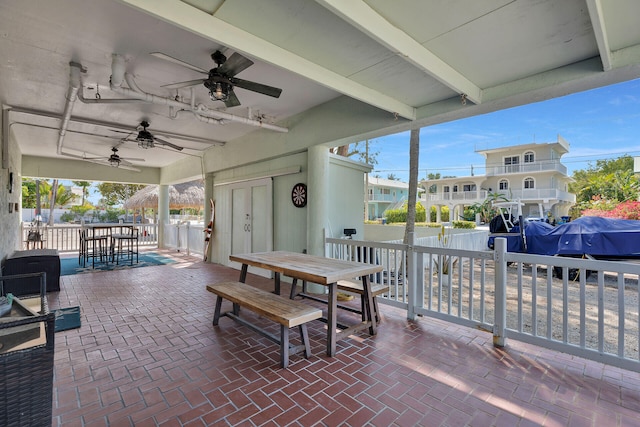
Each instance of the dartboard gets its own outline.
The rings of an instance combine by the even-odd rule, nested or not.
[[[292,201],[295,206],[299,208],[306,206],[307,200],[307,186],[303,183],[299,183],[293,186],[291,197],[292,197]]]

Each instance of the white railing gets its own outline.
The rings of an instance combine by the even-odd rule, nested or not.
[[[520,200],[524,202],[531,200],[542,200],[546,199],[553,200],[558,200],[575,203],[576,199],[575,194],[552,188],[547,188],[543,189],[531,189],[509,190],[499,191],[498,193],[504,196],[510,200]]]
[[[204,225],[200,223],[194,225],[187,221],[174,224],[169,224],[164,227],[164,247],[176,249],[178,251],[186,253],[187,255],[196,254],[202,255],[204,252]]]
[[[548,199],[565,201],[574,203],[576,199],[575,195],[571,193],[553,188],[544,188],[541,189],[499,190],[497,193],[511,200],[519,199],[524,202],[531,200],[535,201]],[[447,192],[431,193],[427,195],[425,199],[432,202],[443,201],[481,201],[486,199],[487,195],[486,191],[482,190],[478,192],[474,191],[464,192]]]
[[[450,249],[438,247],[326,238],[326,256],[380,264],[385,268],[382,273],[370,276],[373,282],[388,285],[388,292],[380,297],[381,302],[406,309],[409,319],[419,315],[435,317],[463,325],[493,332],[495,345],[505,345],[507,338],[515,339],[632,370],[640,371],[640,353],[638,345],[640,338],[640,294],[637,287],[640,276],[640,265],[627,262],[600,261],[513,253],[509,253],[501,248],[503,239],[496,239],[496,251]],[[445,263],[449,274],[445,274]]]
[[[28,224],[22,223],[21,230],[22,241],[26,249],[27,244],[39,248],[41,242],[43,248],[56,249],[61,253],[68,252],[77,252],[79,249],[79,230],[83,227],[79,224],[65,224],[50,226],[41,226],[37,230],[40,234],[39,240],[35,242],[29,240],[29,231],[33,230]],[[157,246],[157,224],[136,224],[134,225],[139,231],[139,246]],[[134,224],[108,223],[110,224],[100,224],[116,228],[120,226],[130,226]]]
[[[390,194],[369,194],[368,199],[369,201],[378,202],[394,202],[398,201],[398,197],[394,195]]]
[[[559,160],[549,160],[547,161],[542,161],[530,163],[524,163],[508,165],[490,166],[486,167],[486,176],[492,176],[519,173],[529,173],[551,171],[557,171],[567,176],[567,169],[565,165],[561,164]]]
[[[449,192],[430,193],[426,197],[429,201],[446,200],[462,200],[466,201],[477,200],[485,200],[488,194],[486,190],[480,190],[478,191]]]

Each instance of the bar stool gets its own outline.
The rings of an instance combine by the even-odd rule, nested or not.
[[[139,256],[139,232],[138,228],[131,226],[121,227],[127,231],[112,235],[111,248],[112,259],[118,264],[120,259],[125,256],[130,261],[130,265],[133,265],[133,257],[135,253],[136,263],[139,261],[138,254]]]
[[[109,241],[111,237],[111,227],[98,226],[92,227],[88,230],[84,230],[85,234],[84,238],[85,244],[84,252],[85,264],[86,266],[86,262],[90,257],[92,260],[92,268],[95,268],[95,261],[97,257],[100,262],[106,262],[108,265],[109,259],[108,252],[109,245]]]

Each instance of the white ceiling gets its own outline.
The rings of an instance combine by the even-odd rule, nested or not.
[[[170,90],[161,86],[202,77],[195,71],[150,55],[157,51],[207,70],[215,65],[209,55],[219,48],[228,56],[236,51],[256,62],[237,76],[284,89],[277,99],[236,88],[242,105],[227,109],[222,102],[212,102],[203,86],[194,86],[194,103],[244,119],[274,124],[344,95],[397,116],[404,128],[444,121],[640,77],[640,3],[636,0],[427,0],[181,0],[4,0],[0,2],[0,100],[9,112],[10,131],[25,156],[58,157],[60,140],[64,152],[87,157],[108,156],[116,145],[122,158],[129,158],[135,167],[163,167],[189,155],[200,155],[214,145],[229,143],[258,128],[226,120],[224,125],[201,123],[192,113],[180,112],[174,118],[168,106],[143,102],[87,103],[76,100],[64,139],[59,134],[69,86],[70,61],[81,64],[84,99],[123,99],[108,89],[113,53],[126,58],[126,68],[142,91],[190,104],[190,89]],[[143,151],[135,142],[119,140],[146,118],[152,134],[186,148],[183,152],[158,147]],[[460,102],[462,93],[470,108]]]

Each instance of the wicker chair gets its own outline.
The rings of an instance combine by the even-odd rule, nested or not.
[[[40,312],[36,313],[26,311],[16,300],[9,318],[4,316],[0,322],[0,392],[0,425],[9,427],[36,426],[50,426],[52,422],[52,408],[54,349],[55,314],[48,311],[45,295],[45,273],[33,273],[21,275],[0,276],[0,286],[6,279],[17,280],[41,276]]]

